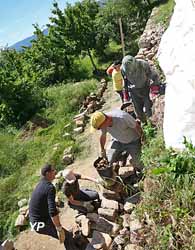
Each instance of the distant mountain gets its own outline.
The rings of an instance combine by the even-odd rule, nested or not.
[[[32,35],[32,36],[26,38],[16,43],[9,47],[9,48],[14,49],[17,51],[21,51],[23,50],[23,46],[27,47],[31,47],[31,41],[36,39],[36,35]],[[47,35],[48,33],[48,29],[44,29],[46,30],[43,30],[44,35]]]

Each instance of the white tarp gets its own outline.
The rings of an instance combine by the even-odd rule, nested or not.
[[[188,140],[192,141],[193,145],[195,145],[195,7],[193,4],[193,0],[175,0],[176,3],[171,21],[169,27],[163,36],[160,45],[158,53],[158,57],[160,65],[166,76],[167,86],[165,97],[165,106],[164,123],[163,127],[164,131],[164,136],[166,147],[171,147],[181,149],[184,147],[183,143],[183,137],[186,136]]]

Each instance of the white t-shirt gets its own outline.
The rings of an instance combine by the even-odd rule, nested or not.
[[[110,112],[104,113],[108,116],[111,116],[112,118],[112,126],[110,127],[104,128],[100,130],[102,130],[102,134],[105,135],[107,132],[110,133],[113,139],[125,144],[130,143],[139,139],[140,137],[136,131],[135,130],[136,125],[136,121],[131,115],[124,111],[119,110],[115,110]]]

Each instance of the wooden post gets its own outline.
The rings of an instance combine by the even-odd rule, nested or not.
[[[120,30],[121,42],[122,47],[123,57],[125,56],[125,47],[124,40],[124,36],[122,28],[122,21],[120,17],[119,20],[119,26]]]

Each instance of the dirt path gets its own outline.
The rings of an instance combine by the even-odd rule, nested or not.
[[[98,142],[99,133],[89,133],[89,125],[81,137],[81,139],[83,142],[85,149],[83,154],[80,159],[76,160],[73,164],[68,167],[72,168],[80,173],[93,177],[98,177],[97,173],[93,167],[93,161],[97,158],[99,151],[99,140]],[[53,239],[50,237],[42,235],[39,235],[34,232],[28,230],[19,234],[15,242],[15,246],[17,250],[62,250],[64,249],[63,245],[60,245],[57,240]],[[102,110],[107,111],[120,106],[120,101],[118,96],[113,92],[111,87],[109,87],[104,96],[106,103]],[[64,227],[69,228],[74,223],[74,219],[75,211],[71,209],[65,204],[65,207],[61,211],[61,221]],[[85,181],[81,181],[81,185],[85,187],[92,187],[95,189],[99,188],[91,182]]]

